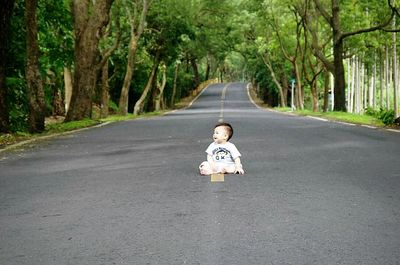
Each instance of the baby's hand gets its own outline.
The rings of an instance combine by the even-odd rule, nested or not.
[[[243,171],[242,165],[236,165],[235,170],[235,174],[244,174],[244,169]]]

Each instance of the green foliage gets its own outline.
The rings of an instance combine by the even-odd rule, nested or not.
[[[23,131],[27,130],[27,123],[29,107],[28,103],[26,83],[23,77],[15,78],[10,77],[6,79],[6,84],[9,89],[8,98],[8,102],[12,102],[14,104],[9,104],[10,112],[10,120],[11,128],[10,128],[12,132]]]
[[[395,122],[395,115],[394,110],[387,110],[385,109],[375,110],[371,108],[369,108],[366,110],[366,114],[370,116],[375,117],[382,121],[385,125],[393,125]]]
[[[68,122],[64,123],[59,123],[51,124],[46,126],[46,131],[51,133],[55,133],[69,131],[92,126],[99,124],[99,121],[88,119],[84,119],[84,120]]]
[[[193,87],[193,76],[191,73],[181,72],[180,71],[177,85],[177,90],[178,88],[177,94],[177,98],[183,98],[189,95]]]
[[[117,113],[119,109],[118,106],[114,101],[110,100],[109,100],[108,104],[109,108],[111,111],[111,113]]]
[[[189,26],[186,19],[182,16],[170,12],[174,7],[174,3],[171,1],[155,1],[152,6],[147,17],[147,30],[144,32],[143,37],[144,44],[148,53],[154,57],[159,56],[159,60],[164,62],[168,65],[175,61],[180,56],[180,45],[185,42],[185,38],[194,39],[194,32]]]
[[[256,81],[260,88],[259,95],[263,101],[267,103],[271,106],[277,106],[278,104],[278,98],[279,96],[278,89],[273,81],[271,76],[270,73],[265,66],[260,65],[255,76],[255,81]]]
[[[72,19],[69,9],[68,1],[51,1],[39,0],[38,7],[38,36],[40,51],[40,69],[45,91],[45,101],[47,115],[52,112],[53,97],[56,90],[61,88],[63,83],[63,76],[61,75],[64,66],[68,66],[72,64],[73,52]],[[6,84],[8,88],[8,95],[7,99],[9,104],[11,131],[24,131],[27,127],[27,118],[29,110],[28,97],[25,75],[26,55],[26,44],[25,5],[24,1],[16,1],[11,22],[11,28],[9,38],[9,46],[7,54]]]

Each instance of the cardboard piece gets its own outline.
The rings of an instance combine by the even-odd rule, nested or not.
[[[211,174],[211,182],[224,182],[224,174],[220,173],[215,173],[217,174]]]

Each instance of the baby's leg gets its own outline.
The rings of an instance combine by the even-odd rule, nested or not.
[[[235,165],[224,165],[221,169],[221,173],[224,173],[231,174],[235,173],[235,169],[236,169]]]
[[[200,174],[205,175],[210,175],[214,172],[213,171],[210,165],[207,161],[205,161],[201,163],[199,167],[200,173]]]

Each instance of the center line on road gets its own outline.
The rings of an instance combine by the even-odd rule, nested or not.
[[[221,105],[219,118],[218,122],[223,122],[224,120],[224,103],[226,96],[226,91],[228,87],[231,84],[229,83],[226,85],[225,86],[222,91],[221,98]]]

